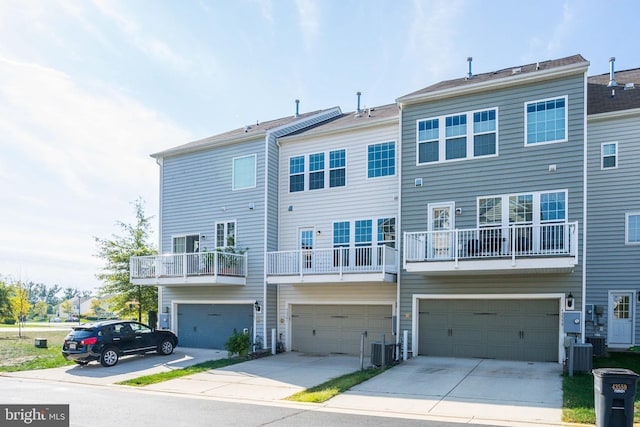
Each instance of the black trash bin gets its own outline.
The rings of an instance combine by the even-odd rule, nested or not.
[[[629,369],[617,368],[600,368],[591,370],[594,376],[594,393],[596,420],[596,427],[633,427],[634,409],[634,403],[636,392],[636,387],[639,375]]]

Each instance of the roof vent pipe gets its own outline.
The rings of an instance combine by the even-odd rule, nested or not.
[[[301,100],[297,99],[295,101],[296,106],[295,115],[296,118],[299,117],[299,105],[300,101]]]
[[[472,70],[472,57],[468,57],[467,59],[468,65],[468,73],[466,78],[469,79],[470,79],[473,77]]]
[[[361,111],[361,97],[362,93],[359,91],[356,93],[357,97],[357,113],[360,113]]]
[[[615,73],[614,69],[615,57],[611,57],[609,60],[610,64],[610,80],[607,86],[608,87],[616,87],[617,85],[616,81],[615,80]]]

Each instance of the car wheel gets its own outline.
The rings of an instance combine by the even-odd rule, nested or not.
[[[119,357],[118,353],[115,349],[111,348],[107,348],[101,353],[100,362],[104,367],[110,367],[115,365],[118,361]]]
[[[157,353],[164,355],[171,355],[174,349],[174,346],[172,341],[168,339],[164,339],[158,347]]]

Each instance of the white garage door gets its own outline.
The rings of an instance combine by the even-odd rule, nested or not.
[[[291,310],[292,314],[292,320],[291,327],[292,331],[291,350],[310,353],[327,354],[331,353],[360,355],[361,334],[366,331],[365,346],[365,355],[369,355],[372,342],[382,341],[382,335],[385,334],[385,342],[390,343],[395,342],[395,338],[392,334],[392,307],[388,305],[293,305]]]
[[[559,316],[559,301],[550,299],[512,300],[425,300],[419,302],[419,348],[417,352],[421,355],[502,359],[509,360],[542,361],[558,362]]]

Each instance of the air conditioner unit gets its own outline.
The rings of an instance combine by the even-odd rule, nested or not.
[[[382,343],[380,342],[373,342],[371,345],[371,364],[375,366],[383,366]],[[394,361],[394,344],[385,344],[384,362],[384,366],[390,366]]]
[[[589,344],[574,344],[573,349],[573,371],[591,372],[593,363],[593,348],[592,344],[588,343]]]

